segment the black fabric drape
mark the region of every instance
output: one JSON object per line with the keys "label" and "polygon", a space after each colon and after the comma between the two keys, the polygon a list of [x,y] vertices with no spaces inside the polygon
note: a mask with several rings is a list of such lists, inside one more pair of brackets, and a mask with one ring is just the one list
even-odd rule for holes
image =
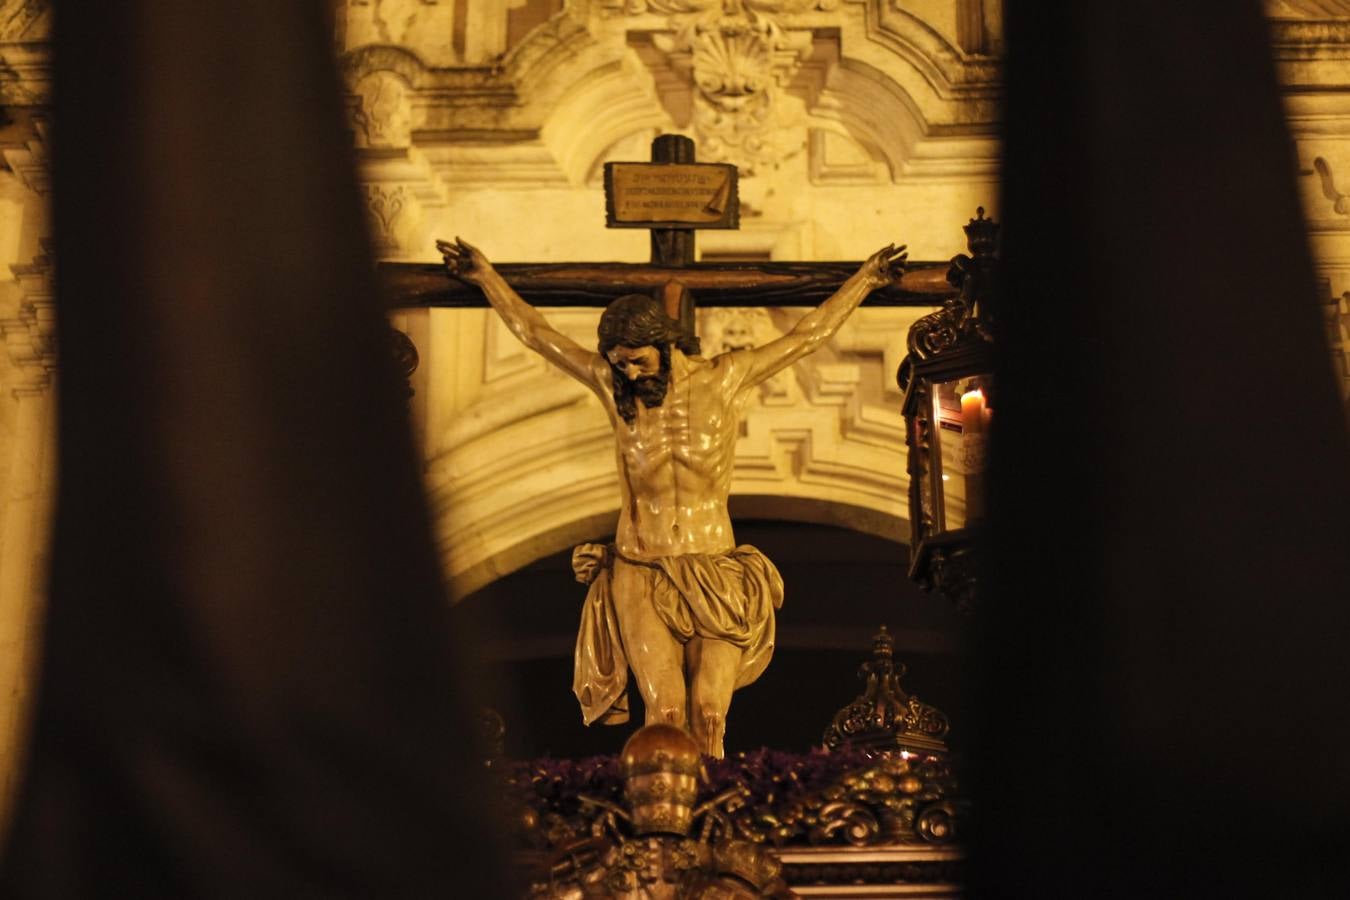
{"label": "black fabric drape", "polygon": [[1350,666],[1350,448],[1331,370],[1262,12],[1257,2],[1089,4],[1012,0],[1007,4],[1007,97],[1003,200],[1005,296],[1000,332],[1001,362],[981,655],[976,896],[1347,896],[1342,840],[1350,831]]}
{"label": "black fabric drape", "polygon": [[55,235],[60,352],[60,479],[50,604],[32,767],[5,862],[3,894],[14,897],[147,896],[497,896],[497,858],[474,786],[478,767],[447,649],[446,607],[401,397],[374,285],[322,5],[316,2],[135,0],[60,4],[56,26]]}

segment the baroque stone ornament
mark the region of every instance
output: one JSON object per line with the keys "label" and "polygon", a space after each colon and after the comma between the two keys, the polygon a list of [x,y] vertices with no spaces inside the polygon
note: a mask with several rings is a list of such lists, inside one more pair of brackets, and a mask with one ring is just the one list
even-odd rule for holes
{"label": "baroque stone ornament", "polygon": [[887,753],[894,752],[944,756],[948,751],[945,739],[951,725],[943,712],[904,691],[900,682],[906,671],[905,665],[894,661],[894,641],[884,625],[873,639],[873,658],[860,667],[859,676],[866,684],[863,693],[836,714],[823,736],[824,747],[833,750],[848,745],[861,749]]}
{"label": "baroque stone ornament", "polygon": [[355,85],[356,105],[350,114],[357,148],[407,148],[411,142],[411,119],[409,89],[405,80],[398,74],[384,69],[361,77]]}
{"label": "baroque stone ornament", "polygon": [[373,233],[373,241],[377,250],[382,253],[397,253],[400,248],[397,232],[400,218],[404,213],[409,201],[407,191],[402,185],[386,186],[372,184],[367,187],[367,205]]}
{"label": "baroque stone ornament", "polygon": [[[759,307],[714,307],[698,309],[699,334],[703,336],[705,352],[726,353],[751,349],[781,337],[783,331],[775,325],[767,310]],[[792,390],[795,369],[790,368],[779,372],[760,386],[760,400],[769,405],[785,405],[792,402],[794,394]]]}
{"label": "baroque stone ornament", "polygon": [[1350,196],[1338,190],[1334,178],[1329,162],[1324,158],[1320,156],[1314,159],[1313,165],[1320,182],[1321,191],[1325,199],[1331,201],[1333,213],[1344,216],[1350,216]]}
{"label": "baroque stone ornament", "polygon": [[786,88],[813,50],[810,30],[790,28],[785,17],[818,9],[831,9],[837,0],[629,0],[622,9],[630,14],[649,12],[667,15],[671,33],[654,35],[653,44],[665,56],[674,70],[691,78],[695,89],[691,124],[705,160],[733,162],[746,175],[753,175],[757,169],[775,166],[804,147],[805,135],[797,135],[792,126],[800,123],[800,113],[785,108]]}

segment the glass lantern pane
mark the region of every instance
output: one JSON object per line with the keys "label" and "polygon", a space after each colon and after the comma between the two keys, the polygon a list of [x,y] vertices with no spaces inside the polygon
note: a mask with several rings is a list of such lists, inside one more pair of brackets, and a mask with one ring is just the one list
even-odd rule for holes
{"label": "glass lantern pane", "polygon": [[988,436],[992,415],[983,387],[987,382],[986,376],[965,376],[951,381],[935,383],[933,393],[934,438],[937,444],[935,458],[940,464],[940,471],[934,474],[934,485],[941,489],[941,501],[937,504],[942,511],[941,529],[947,531],[966,527],[983,519],[985,511],[985,475]]}

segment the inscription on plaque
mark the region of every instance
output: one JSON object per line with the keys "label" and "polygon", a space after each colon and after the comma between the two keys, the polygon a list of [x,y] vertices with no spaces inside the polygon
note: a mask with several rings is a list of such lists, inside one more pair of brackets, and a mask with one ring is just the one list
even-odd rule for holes
{"label": "inscription on plaque", "polygon": [[733,229],[738,227],[737,169],[732,164],[606,163],[605,168],[605,184],[608,227],[713,229]]}

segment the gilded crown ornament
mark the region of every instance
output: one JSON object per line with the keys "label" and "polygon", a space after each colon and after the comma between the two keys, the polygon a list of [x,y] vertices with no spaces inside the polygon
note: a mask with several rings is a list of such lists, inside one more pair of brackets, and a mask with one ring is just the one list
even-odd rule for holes
{"label": "gilded crown ornament", "polygon": [[907,389],[914,362],[967,347],[985,345],[992,340],[990,328],[994,315],[994,295],[999,227],[997,222],[985,216],[984,207],[978,207],[976,216],[964,226],[969,254],[959,254],[950,260],[946,279],[959,293],[944,302],[942,309],[919,319],[910,329],[907,345],[909,355],[902,363],[898,376],[901,389]]}
{"label": "gilded crown ornament", "polygon": [[629,738],[621,752],[620,763],[625,783],[624,795],[628,803],[633,827],[637,834],[689,834],[702,766],[700,751],[694,739],[684,730],[672,725],[658,723],[641,728]]}
{"label": "gilded crown ornament", "polygon": [[985,211],[983,207],[977,207],[977,215],[962,229],[967,236],[968,248],[976,259],[987,259],[994,257],[997,247],[999,226],[994,220],[985,216]]}
{"label": "gilded crown ornament", "polygon": [[833,750],[848,744],[856,748],[884,752],[909,752],[919,755],[944,756],[948,751],[945,741],[950,725],[946,715],[936,708],[905,692],[899,683],[907,668],[894,660],[894,640],[883,625],[873,639],[873,658],[860,667],[859,676],[865,683],[864,692],[836,714],[823,736],[824,747]]}

